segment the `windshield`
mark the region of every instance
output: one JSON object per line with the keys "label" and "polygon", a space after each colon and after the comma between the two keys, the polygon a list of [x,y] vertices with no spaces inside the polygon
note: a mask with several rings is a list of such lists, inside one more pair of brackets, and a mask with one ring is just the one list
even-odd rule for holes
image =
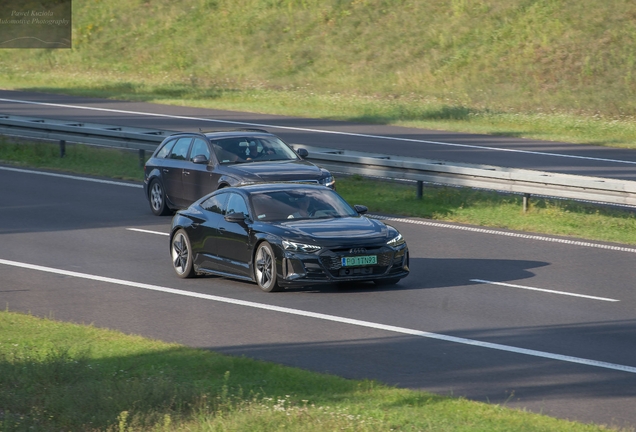
{"label": "windshield", "polygon": [[332,190],[326,188],[324,189],[277,191],[260,193],[251,196],[254,213],[258,221],[265,221],[303,219],[321,219],[357,216],[358,214],[348,203]]}
{"label": "windshield", "polygon": [[264,136],[262,137],[235,137],[216,140],[211,141],[218,160],[221,164],[240,163],[263,161],[298,160],[298,158],[291,148],[278,138],[273,136]]}

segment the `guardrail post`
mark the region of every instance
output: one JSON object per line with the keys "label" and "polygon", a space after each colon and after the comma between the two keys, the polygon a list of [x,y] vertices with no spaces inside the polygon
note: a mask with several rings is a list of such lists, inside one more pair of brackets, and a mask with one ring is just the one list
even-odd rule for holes
{"label": "guardrail post", "polygon": [[145,163],[145,150],[143,149],[139,149],[138,155],[139,159],[139,167],[142,168],[144,167]]}
{"label": "guardrail post", "polygon": [[530,196],[532,196],[528,193],[525,193],[523,196],[523,212],[526,213],[528,208]]}
{"label": "guardrail post", "polygon": [[423,181],[417,181],[417,195],[416,193],[417,199],[422,199],[423,195]]}
{"label": "guardrail post", "polygon": [[65,156],[65,144],[66,144],[65,140],[60,140],[59,144],[60,150],[60,158],[64,158]]}

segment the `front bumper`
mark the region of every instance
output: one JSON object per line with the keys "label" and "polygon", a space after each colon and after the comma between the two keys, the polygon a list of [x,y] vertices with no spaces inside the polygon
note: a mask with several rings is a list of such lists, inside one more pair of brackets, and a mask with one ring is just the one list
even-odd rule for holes
{"label": "front bumper", "polygon": [[279,284],[286,286],[298,286],[311,284],[368,281],[387,279],[403,278],[409,275],[409,260],[408,247],[404,244],[398,247],[393,248],[386,245],[374,248],[367,248],[364,254],[377,255],[377,264],[368,266],[343,267],[341,263],[343,257],[357,256],[350,248],[330,250],[326,249],[316,253],[304,253],[285,251],[280,267]]}

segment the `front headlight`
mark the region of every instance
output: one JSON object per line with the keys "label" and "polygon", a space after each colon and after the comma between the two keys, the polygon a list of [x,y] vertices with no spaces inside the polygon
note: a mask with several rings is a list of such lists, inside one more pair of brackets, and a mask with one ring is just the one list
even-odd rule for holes
{"label": "front headlight", "polygon": [[283,240],[282,243],[284,249],[289,251],[304,252],[310,253],[315,252],[321,249],[322,247],[314,245],[306,244]]}
{"label": "front headlight", "polygon": [[324,185],[331,188],[335,185],[335,180],[333,176],[328,176],[319,180],[320,184]]}
{"label": "front headlight", "polygon": [[405,243],[405,240],[401,234],[397,234],[399,235],[387,242],[387,243],[389,246],[396,247]]}

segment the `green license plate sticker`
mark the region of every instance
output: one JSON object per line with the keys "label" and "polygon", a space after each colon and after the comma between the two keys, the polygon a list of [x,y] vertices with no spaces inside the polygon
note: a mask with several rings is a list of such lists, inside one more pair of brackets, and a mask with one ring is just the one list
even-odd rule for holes
{"label": "green license plate sticker", "polygon": [[368,256],[360,256],[346,257],[342,257],[341,261],[343,267],[362,266],[374,265],[377,264],[377,255],[370,255]]}

